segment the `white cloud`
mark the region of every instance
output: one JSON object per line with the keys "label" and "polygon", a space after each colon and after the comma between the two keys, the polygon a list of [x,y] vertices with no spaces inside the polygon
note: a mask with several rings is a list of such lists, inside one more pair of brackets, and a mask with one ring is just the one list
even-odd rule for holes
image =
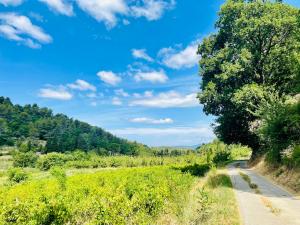
{"label": "white cloud", "polygon": [[143,4],[142,6],[138,6],[136,5],[131,7],[131,12],[134,17],[145,17],[148,21],[156,20],[160,19],[165,11],[174,7],[175,5],[175,0],[168,1],[160,0],[143,0]]}
{"label": "white cloud", "polygon": [[138,93],[134,93],[133,96],[135,98],[143,98],[141,97],[149,98],[153,97],[153,91],[146,91],[142,94]]}
{"label": "white cloud", "polygon": [[134,79],[139,82],[142,81],[148,81],[154,83],[165,83],[168,79],[168,77],[163,70],[159,70],[161,71],[156,71],[144,72],[140,71],[138,72],[134,75]]}
{"label": "white cloud", "polygon": [[146,53],[146,49],[132,49],[132,53],[133,57],[139,59],[143,59],[150,62],[153,62],[153,59]]}
{"label": "white cloud", "polygon": [[112,100],[112,104],[118,106],[122,105],[123,104],[120,98],[116,97],[115,96]]}
{"label": "white cloud", "polygon": [[114,27],[117,23],[118,19],[116,14],[125,15],[128,13],[128,7],[124,0],[77,0],[77,3],[80,8],[84,11],[89,14],[98,21],[104,22],[107,27],[110,28]]}
{"label": "white cloud", "polygon": [[44,3],[52,10],[56,12],[67,16],[71,16],[74,15],[73,8],[74,7],[65,0],[39,0]]}
{"label": "white cloud", "polygon": [[42,43],[46,44],[52,42],[52,40],[51,36],[47,34],[39,27],[35,25],[33,25],[28,17],[20,15],[13,13],[0,13],[0,35],[1,35],[10,40],[13,40],[19,42],[28,46],[29,47],[34,48],[38,48],[42,45],[39,44]]}
{"label": "white cloud", "polygon": [[195,93],[184,95],[181,94],[175,91],[170,91],[168,92],[164,92],[159,94],[155,96],[149,97],[148,98],[136,99],[130,102],[130,106],[140,106],[158,108],[169,108],[192,107],[199,106],[199,104],[196,98],[197,94]]}
{"label": "white cloud", "polygon": [[76,81],[76,82],[72,84],[68,84],[68,87],[72,89],[83,91],[87,91],[88,90],[92,91],[96,91],[96,87],[89,83],[83,80],[79,79],[77,80]]}
{"label": "white cloud", "polygon": [[134,123],[138,123],[155,124],[170,124],[174,122],[171,118],[157,119],[150,118],[144,117],[140,117],[138,118],[134,118],[130,120],[130,121]]}
{"label": "white cloud", "polygon": [[22,4],[24,0],[0,0],[0,4],[3,4],[5,6],[17,6]]}
{"label": "white cloud", "polygon": [[73,95],[67,91],[64,87],[60,87],[56,89],[50,88],[46,88],[40,89],[38,96],[44,98],[54,99],[61,100],[69,100],[73,98]]}
{"label": "white cloud", "polygon": [[161,18],[165,11],[171,9],[175,6],[175,0],[76,0],[78,6],[84,11],[94,18],[99,22],[104,22],[107,28],[111,28],[115,26],[118,22],[120,16],[124,25],[128,25],[130,23],[125,17],[144,17],[149,21],[153,20],[157,20]]}
{"label": "white cloud", "polygon": [[106,83],[114,86],[116,85],[122,81],[121,77],[120,77],[116,74],[111,71],[99,71],[97,74],[97,75],[102,81]]}
{"label": "white cloud", "polygon": [[175,69],[190,68],[196,66],[198,63],[200,58],[197,54],[198,45],[198,41],[194,41],[196,42],[193,42],[185,48],[180,50],[172,48],[172,47],[168,48],[164,48],[160,50],[158,54],[161,58],[164,65],[170,68]]}
{"label": "white cloud", "polygon": [[130,95],[122,89],[117,89],[119,90],[115,90],[115,94],[119,96],[125,97],[129,97]]}

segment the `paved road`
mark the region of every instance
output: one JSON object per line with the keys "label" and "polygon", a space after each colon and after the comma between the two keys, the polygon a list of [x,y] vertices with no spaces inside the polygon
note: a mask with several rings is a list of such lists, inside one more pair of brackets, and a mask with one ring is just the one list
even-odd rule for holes
{"label": "paved road", "polygon": [[[241,217],[244,225],[300,225],[300,201],[286,191],[269,181],[252,170],[247,168],[247,164],[244,160],[239,162],[236,162],[230,165],[228,169],[235,191],[240,210]],[[256,184],[260,193],[255,192],[255,190],[250,188],[247,182],[240,176],[240,172],[247,174],[251,178],[251,182]]]}

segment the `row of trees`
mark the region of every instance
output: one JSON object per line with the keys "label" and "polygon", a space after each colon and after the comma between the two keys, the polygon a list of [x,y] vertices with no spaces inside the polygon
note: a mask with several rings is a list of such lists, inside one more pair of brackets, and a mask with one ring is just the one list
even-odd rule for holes
{"label": "row of trees", "polygon": [[146,151],[148,147],[136,143],[132,143],[111,134],[98,127],[92,126],[86,123],[71,119],[62,114],[54,115],[50,109],[46,108],[41,108],[36,105],[37,104],[21,106],[12,104],[9,98],[0,97],[0,145],[17,145],[25,151],[31,151],[33,150],[46,152],[62,152],[73,151],[76,149],[80,149],[86,151],[95,150],[102,154],[120,154],[133,155],[137,154],[141,151]]}
{"label": "row of trees", "polygon": [[201,56],[200,65],[200,72],[203,79],[198,97],[204,108],[205,113],[217,116],[216,124],[214,124],[215,132],[220,139],[226,143],[240,143],[252,147],[254,155],[262,151],[270,151],[275,162],[280,162],[284,151],[289,148],[295,150],[300,143],[300,100],[299,96],[300,88],[300,14],[299,9],[278,1],[262,0],[228,0],[222,7],[216,24],[217,32],[205,38],[199,48],[197,53]]}

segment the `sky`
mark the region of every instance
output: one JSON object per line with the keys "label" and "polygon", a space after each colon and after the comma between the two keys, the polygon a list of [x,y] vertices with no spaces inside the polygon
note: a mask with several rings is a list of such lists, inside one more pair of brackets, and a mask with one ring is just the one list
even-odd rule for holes
{"label": "sky", "polygon": [[[71,117],[103,128],[120,137],[152,146],[191,146],[210,141],[215,138],[211,125],[215,121],[212,116],[205,115],[196,97],[201,80],[198,67],[197,46],[204,37],[215,32],[214,26],[219,9],[225,0],[69,0],[0,0],[0,96],[9,97],[14,103],[22,105],[36,103],[43,107],[49,107],[56,113],[63,113]],[[300,7],[300,0],[289,0],[288,3]]]}

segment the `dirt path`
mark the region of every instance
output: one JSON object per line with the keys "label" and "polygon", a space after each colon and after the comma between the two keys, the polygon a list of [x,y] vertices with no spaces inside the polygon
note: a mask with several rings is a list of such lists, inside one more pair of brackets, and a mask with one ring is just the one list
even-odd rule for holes
{"label": "dirt path", "polygon": [[[245,160],[231,164],[228,169],[235,191],[242,219],[244,225],[300,225],[300,200],[298,200],[289,193],[266,179],[250,169],[247,169]],[[240,172],[247,174],[250,178],[252,183],[258,186],[256,190],[251,188],[247,182],[241,177]]]}

